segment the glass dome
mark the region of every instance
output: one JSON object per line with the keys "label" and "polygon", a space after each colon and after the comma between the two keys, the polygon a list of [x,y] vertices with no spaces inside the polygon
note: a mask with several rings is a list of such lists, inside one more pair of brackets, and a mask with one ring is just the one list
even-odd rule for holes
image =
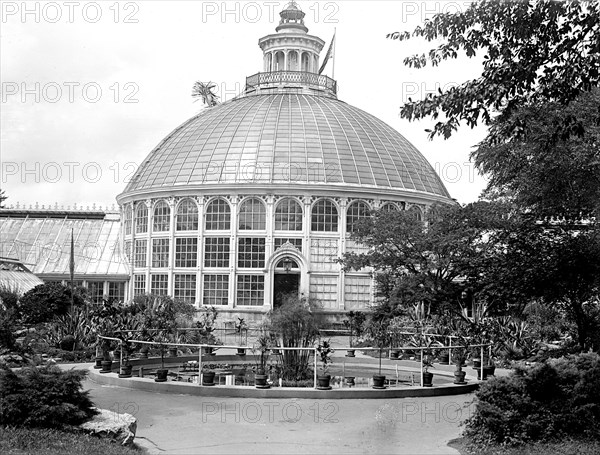
{"label": "glass dome", "polygon": [[141,165],[121,196],[153,190],[212,184],[308,184],[318,186],[342,185],[346,187],[392,189],[423,193],[449,198],[448,192],[431,166],[416,148],[389,125],[364,111],[331,97],[289,93],[245,96],[203,111],[177,128],[156,147]]}

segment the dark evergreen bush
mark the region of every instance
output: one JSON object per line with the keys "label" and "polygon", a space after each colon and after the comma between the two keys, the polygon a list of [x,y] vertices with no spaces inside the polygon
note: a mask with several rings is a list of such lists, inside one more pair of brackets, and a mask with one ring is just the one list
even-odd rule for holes
{"label": "dark evergreen bush", "polygon": [[92,409],[94,405],[88,396],[89,392],[83,390],[81,382],[88,372],[81,370],[62,371],[57,366],[45,366],[40,368],[29,367],[15,372],[4,366],[0,371],[0,424],[5,425],[34,427],[61,428],[82,423],[92,417],[97,412]]}
{"label": "dark evergreen bush", "polygon": [[577,436],[582,435],[595,438],[600,438],[600,355],[593,353],[587,353],[544,362],[528,369],[519,368],[509,376],[496,378],[484,383],[477,393],[477,406],[474,415],[467,421],[465,434],[477,443],[484,444],[490,443],[515,444],[531,441],[549,441],[567,436]]}
{"label": "dark evergreen bush", "polygon": [[[18,309],[23,322],[27,324],[34,324],[46,322],[51,320],[56,316],[63,315],[67,313],[71,305],[71,289],[59,283],[44,283],[33,288],[24,294],[19,301]],[[82,289],[76,288],[73,297],[73,303],[77,306],[83,305],[85,301],[85,297]]]}

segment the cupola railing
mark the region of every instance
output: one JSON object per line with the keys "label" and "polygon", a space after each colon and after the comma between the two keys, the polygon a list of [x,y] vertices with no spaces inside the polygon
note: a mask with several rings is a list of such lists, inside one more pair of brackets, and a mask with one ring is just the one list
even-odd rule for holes
{"label": "cupola railing", "polygon": [[255,74],[246,78],[246,93],[247,93],[263,86],[269,86],[285,84],[297,84],[302,86],[315,88],[327,91],[333,95],[337,95],[337,82],[331,78],[327,76],[309,72],[301,71],[274,71]]}

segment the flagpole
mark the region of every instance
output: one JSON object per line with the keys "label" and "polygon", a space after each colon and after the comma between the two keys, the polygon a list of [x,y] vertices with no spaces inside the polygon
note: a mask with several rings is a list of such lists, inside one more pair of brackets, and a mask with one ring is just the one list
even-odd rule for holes
{"label": "flagpole", "polygon": [[71,238],[70,261],[70,276],[71,298],[71,312],[73,311],[74,305],[74,246],[73,229],[72,227]]}
{"label": "flagpole", "polygon": [[335,26],[334,28],[334,34],[333,53],[332,72],[332,79],[336,80],[335,79],[335,63],[336,59],[337,43],[337,31]]}

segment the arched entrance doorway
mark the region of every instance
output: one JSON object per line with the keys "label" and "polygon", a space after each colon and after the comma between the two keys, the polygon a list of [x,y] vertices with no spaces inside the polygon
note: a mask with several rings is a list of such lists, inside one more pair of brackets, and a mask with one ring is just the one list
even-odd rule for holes
{"label": "arched entrance doorway", "polygon": [[300,290],[300,281],[301,273],[299,265],[292,257],[286,256],[279,260],[276,264],[274,269],[273,292],[273,308],[277,308],[283,304],[286,298],[291,297],[298,297]]}

